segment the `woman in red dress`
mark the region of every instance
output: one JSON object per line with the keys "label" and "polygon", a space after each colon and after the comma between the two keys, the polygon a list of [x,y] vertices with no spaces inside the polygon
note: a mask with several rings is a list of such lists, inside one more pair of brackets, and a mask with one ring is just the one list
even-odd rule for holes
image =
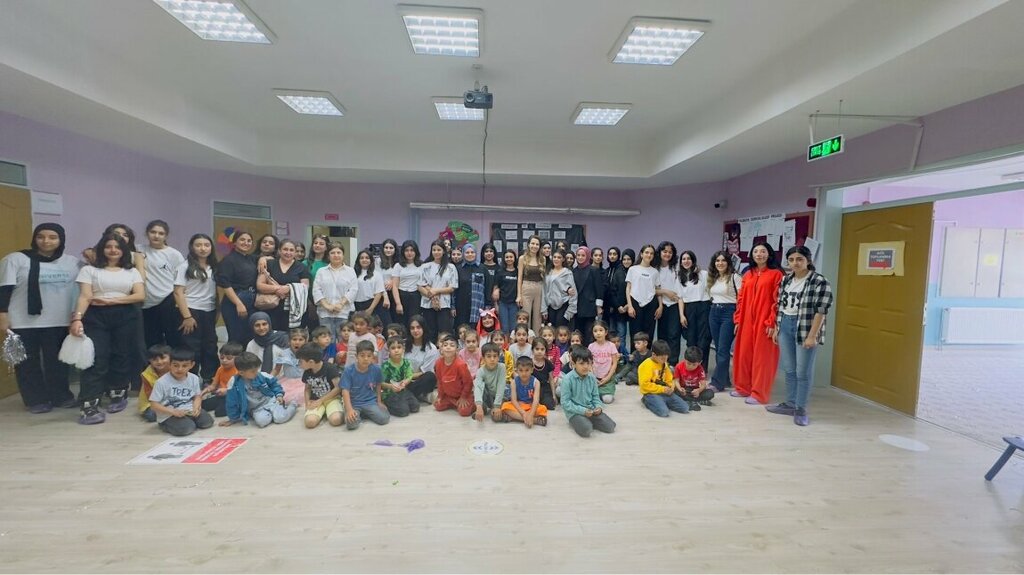
{"label": "woman in red dress", "polygon": [[743,276],[734,317],[736,338],[733,360],[735,389],[729,394],[734,397],[745,397],[748,404],[768,404],[779,360],[779,347],[773,340],[778,302],[778,290],[784,276],[779,267],[773,248],[766,242],[757,242],[750,252],[753,263]]}

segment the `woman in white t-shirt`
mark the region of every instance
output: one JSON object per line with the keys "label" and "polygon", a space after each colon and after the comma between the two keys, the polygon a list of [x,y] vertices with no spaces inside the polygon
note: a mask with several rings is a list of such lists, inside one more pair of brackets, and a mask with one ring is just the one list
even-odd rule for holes
{"label": "woman in white t-shirt", "polygon": [[207,382],[212,380],[219,366],[216,326],[216,288],[217,258],[213,251],[213,241],[207,234],[195,234],[190,239],[187,260],[178,266],[174,283],[174,297],[179,315],[179,329],[183,345],[194,352],[196,365],[194,371]]}
{"label": "woman in white t-shirt", "polygon": [[127,394],[132,370],[136,366],[136,340],[140,313],[136,305],[146,299],[143,278],[133,264],[133,255],[124,239],[114,232],[104,235],[96,246],[94,263],[81,269],[76,279],[80,291],[69,329],[70,334],[75,336],[88,335],[95,347],[95,357],[93,365],[81,373],[79,399],[82,405],[79,423],[89,425],[105,422],[105,415],[98,409],[104,392],[109,393],[108,413],[117,413],[127,408]]}
{"label": "woman in white t-shirt", "polygon": [[79,270],[79,260],[73,256],[64,254],[65,232],[63,227],[55,223],[43,223],[36,227],[33,233],[30,249],[12,253],[0,260],[0,342],[6,339],[8,329],[21,337],[27,357],[15,367],[16,379],[22,399],[27,409],[34,414],[48,413],[54,407],[72,408],[78,404],[69,388],[68,365],[58,360],[58,354],[67,330],[72,309],[77,296],[77,287],[74,280]]}
{"label": "woman in white t-shirt", "polygon": [[180,252],[166,243],[169,233],[169,226],[164,220],[153,220],[146,225],[147,245],[142,247],[140,251],[145,255],[147,273],[144,278],[146,291],[146,297],[142,306],[145,346],[148,348],[154,345],[165,344],[175,347],[182,345],[181,334],[178,330],[181,319],[175,305],[173,293],[178,267],[186,260]]}
{"label": "woman in white t-shirt", "polygon": [[719,393],[731,386],[730,367],[733,340],[735,335],[734,316],[739,291],[742,284],[742,276],[736,273],[733,263],[733,258],[729,252],[723,250],[713,253],[707,273],[707,289],[711,302],[709,313],[709,326],[712,340],[715,344],[716,366],[711,378],[711,384]]}
{"label": "woman in white t-shirt", "polygon": [[391,271],[392,283],[392,293],[395,304],[396,319],[405,325],[408,331],[410,318],[421,314],[419,284],[422,275],[420,255],[418,244],[412,240],[406,240],[401,247],[397,262]]}
{"label": "woman in white t-shirt", "polygon": [[661,286],[657,269],[651,265],[655,255],[654,245],[648,244],[642,247],[639,256],[639,262],[628,269],[626,276],[626,303],[627,313],[630,319],[630,333],[635,334],[642,331],[650,337],[654,335],[656,322],[661,317],[663,310],[661,298],[656,297],[656,292]]}
{"label": "woman in white t-shirt", "polygon": [[382,325],[386,325],[383,320],[391,318],[389,314],[385,315],[380,312],[384,309],[380,307],[383,300],[385,288],[383,275],[380,270],[376,269],[374,259],[368,250],[362,250],[357,255],[353,268],[357,278],[357,291],[354,302],[356,311],[365,311],[369,314],[376,315],[381,319]]}
{"label": "woman in white t-shirt", "polygon": [[312,291],[313,300],[316,305],[320,324],[329,328],[331,332],[332,342],[338,342],[340,328],[347,320],[352,311],[358,285],[354,270],[345,264],[345,249],[340,243],[331,243],[328,249],[328,266],[321,268],[314,279]]}
{"label": "woman in white t-shirt", "polygon": [[681,324],[683,329],[682,334],[686,341],[686,347],[696,346],[702,351],[702,367],[707,371],[710,351],[711,337],[709,318],[711,299],[708,289],[708,271],[700,269],[695,252],[686,249],[680,256],[678,282]]}

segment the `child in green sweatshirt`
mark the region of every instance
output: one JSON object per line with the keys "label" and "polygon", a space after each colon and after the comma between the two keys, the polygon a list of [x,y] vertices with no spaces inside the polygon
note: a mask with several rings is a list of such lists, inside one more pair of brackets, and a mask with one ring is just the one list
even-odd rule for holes
{"label": "child in green sweatshirt", "polygon": [[562,408],[575,432],[582,437],[589,437],[594,429],[606,433],[612,433],[617,425],[603,410],[604,405],[601,399],[596,378],[592,373],[593,355],[589,349],[581,346],[574,346],[570,351],[574,369],[561,378],[561,402]]}

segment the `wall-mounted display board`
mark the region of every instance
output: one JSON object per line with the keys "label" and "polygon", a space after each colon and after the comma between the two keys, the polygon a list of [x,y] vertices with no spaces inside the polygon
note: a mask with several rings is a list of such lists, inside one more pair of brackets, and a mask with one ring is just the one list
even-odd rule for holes
{"label": "wall-mounted display board", "polygon": [[778,261],[782,264],[784,260],[784,252],[793,246],[803,245],[808,237],[812,236],[814,228],[814,211],[809,212],[779,213],[748,217],[725,221],[723,225],[723,249],[733,255],[734,260],[744,263],[748,262],[749,251],[753,244],[762,241],[767,241],[776,249]]}
{"label": "wall-mounted display board", "polygon": [[543,240],[547,240],[553,243],[560,240],[565,241],[573,251],[581,245],[586,245],[586,226],[573,224],[529,223],[491,223],[490,240],[495,246],[499,254],[506,249],[512,249],[521,254],[529,238],[533,235],[537,235]]}

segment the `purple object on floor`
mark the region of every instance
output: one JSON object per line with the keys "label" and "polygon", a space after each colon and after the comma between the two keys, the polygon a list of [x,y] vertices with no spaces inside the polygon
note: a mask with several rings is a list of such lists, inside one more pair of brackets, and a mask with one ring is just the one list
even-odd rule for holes
{"label": "purple object on floor", "polygon": [[405,443],[395,444],[389,440],[385,439],[379,439],[369,445],[386,446],[392,446],[405,447],[409,453],[418,449],[425,447],[425,442],[421,439],[415,439]]}

